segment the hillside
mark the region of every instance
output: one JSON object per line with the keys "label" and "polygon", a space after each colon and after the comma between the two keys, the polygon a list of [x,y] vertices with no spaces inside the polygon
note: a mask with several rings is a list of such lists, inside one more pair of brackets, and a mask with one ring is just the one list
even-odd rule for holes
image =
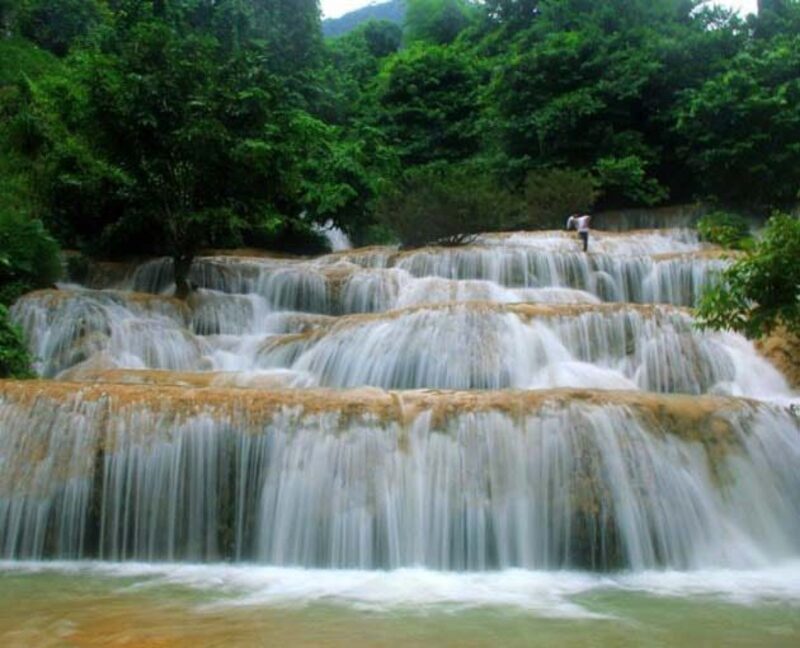
{"label": "hillside", "polygon": [[324,37],[334,37],[344,35],[361,24],[370,20],[386,20],[397,23],[403,23],[405,11],[405,0],[392,0],[376,4],[372,4],[344,15],[338,18],[324,20],[322,26]]}

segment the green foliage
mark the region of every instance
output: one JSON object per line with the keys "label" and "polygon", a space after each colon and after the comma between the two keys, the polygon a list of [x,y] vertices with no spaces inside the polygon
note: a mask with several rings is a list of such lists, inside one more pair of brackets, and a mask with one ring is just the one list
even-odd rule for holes
{"label": "green foliage", "polygon": [[387,147],[377,130],[364,127],[348,134],[316,122],[320,132],[309,141],[309,154],[301,166],[302,179],[300,185],[303,191],[301,200],[305,206],[308,217],[313,221],[320,224],[330,221],[357,241],[361,238],[360,232],[374,224],[373,203],[387,177],[393,176],[397,167],[397,161],[393,151]]}
{"label": "green foliage", "polygon": [[34,377],[31,368],[31,359],[25,345],[20,330],[10,323],[8,309],[0,304],[0,378],[13,378],[17,379]]}
{"label": "green foliage", "polygon": [[369,225],[358,231],[356,237],[351,239],[354,245],[359,246],[386,245],[394,245],[398,243],[397,237],[391,227],[382,222],[378,222]]}
{"label": "green foliage", "polygon": [[26,77],[30,79],[37,79],[45,75],[59,73],[60,61],[46,51],[21,38],[0,39],[0,87],[12,85]]}
{"label": "green foliage", "polygon": [[87,35],[91,29],[101,21],[103,16],[102,5],[95,0],[23,0],[16,19],[19,32],[34,43],[58,56],[65,56],[75,40]]}
{"label": "green foliage", "polygon": [[598,160],[595,166],[595,171],[602,194],[613,204],[629,202],[634,204],[647,205],[655,205],[666,199],[668,195],[667,190],[659,184],[657,180],[646,175],[646,166],[643,160],[635,155],[629,155],[621,158],[613,157],[605,157]]}
{"label": "green foliage", "polygon": [[477,16],[475,8],[471,3],[465,0],[408,0],[405,21],[405,37],[408,42],[421,41],[434,44],[445,45],[453,42],[461,32],[469,26]]}
{"label": "green foliage", "polygon": [[787,215],[775,215],[769,221],[761,239],[755,245],[754,249],[724,272],[720,283],[703,295],[697,313],[698,320],[702,326],[717,329],[729,329],[741,332],[752,338],[767,334],[777,326],[784,326],[791,332],[800,333],[800,221]]}
{"label": "green foliage", "polygon": [[64,75],[63,64],[51,54],[20,38],[0,39],[0,203],[3,209],[29,214],[32,218],[41,215],[39,210],[43,189],[37,185],[37,163],[22,153],[21,148],[34,150],[40,140],[38,130],[27,109],[27,104],[41,80]]}
{"label": "green foliage", "polygon": [[712,12],[693,12],[695,3],[678,0],[610,0],[603,2],[563,0],[547,2],[491,2],[489,15],[499,34],[512,39],[510,46],[501,41],[489,41],[498,51],[496,73],[489,89],[490,123],[498,125],[499,143],[508,159],[507,175],[517,182],[531,169],[542,167],[563,167],[590,170],[599,178],[603,207],[656,204],[669,196],[678,200],[691,198],[695,179],[685,171],[685,161],[680,158],[676,137],[669,131],[673,106],[680,91],[705,79],[736,49],[739,39],[736,20]]}
{"label": "green foliage", "polygon": [[396,234],[402,245],[407,248],[433,244],[449,246],[462,245],[473,241],[478,233],[500,229],[504,223],[517,221],[522,207],[518,200],[498,186],[491,177],[473,168],[452,166],[432,166],[407,172],[402,180],[384,193],[380,200],[378,214],[381,221]]}
{"label": "green foliage", "polygon": [[308,89],[309,74],[320,64],[323,48],[318,0],[260,0],[253,3],[255,20],[252,38],[263,42],[269,54],[269,66],[273,72],[289,80],[293,89],[303,95]]}
{"label": "green foliage", "polygon": [[247,231],[244,235],[244,244],[253,247],[280,250],[287,253],[308,255],[330,253],[330,247],[327,239],[320,231],[314,228],[312,223],[298,219],[279,219],[271,225],[265,224]]}
{"label": "green foliage", "polygon": [[525,193],[526,211],[524,220],[513,226],[533,229],[560,228],[570,214],[589,211],[593,206],[598,194],[594,180],[588,173],[567,169],[543,169],[543,170],[529,172],[525,185]]}
{"label": "green foliage", "polygon": [[383,58],[395,53],[399,50],[402,43],[402,31],[400,27],[394,23],[386,21],[369,21],[363,27],[358,30],[363,36],[368,51],[371,56],[377,58]]}
{"label": "green foliage", "polygon": [[[305,160],[310,120],[291,107],[281,82],[265,68],[265,53],[255,47],[227,52],[214,37],[199,33],[185,33],[161,21],[148,19],[99,35],[97,46],[84,52],[76,61],[76,75],[86,92],[69,136],[52,142],[48,177],[54,214],[74,228],[78,241],[96,250],[165,253],[175,258],[179,294],[187,290],[183,275],[198,247],[237,239],[244,229],[258,226],[276,214],[300,214],[302,191],[298,165]],[[68,214],[57,207],[64,195],[70,197]]]}
{"label": "green foliage", "polygon": [[59,278],[61,271],[58,245],[47,233],[39,220],[32,220],[17,212],[4,210],[0,210],[0,303],[10,304],[22,294],[31,290],[50,286]]}
{"label": "green foliage", "polygon": [[[773,207],[793,208],[800,186],[800,1],[774,0],[744,23],[722,8],[700,6],[693,0],[485,0],[416,0],[409,2],[405,49],[396,23],[369,22],[338,39],[321,40],[318,0],[106,2],[102,0],[0,0],[0,21],[10,28],[11,37],[0,39],[0,193],[5,208],[29,222],[40,220],[64,245],[107,257],[131,253],[168,254],[185,270],[198,247],[257,243],[303,251],[319,250],[313,226],[331,220],[359,243],[388,240],[390,224],[407,245],[420,244],[415,239],[454,241],[480,228],[560,226],[565,213],[587,210],[596,199],[600,208],[652,205],[707,197],[723,207],[765,213]],[[413,193],[392,223],[387,186],[405,175],[402,185]],[[494,194],[502,217],[488,218],[481,204]],[[423,198],[445,205],[443,210],[424,209]],[[463,212],[467,221],[457,224],[454,212]],[[527,212],[518,208],[524,192]]]}
{"label": "green foliage", "polygon": [[532,22],[539,13],[540,0],[485,0],[484,4],[489,18],[502,24],[509,24],[519,28],[527,26]]}
{"label": "green foliage", "polygon": [[737,214],[723,211],[715,211],[704,216],[697,222],[697,229],[701,240],[720,245],[730,249],[743,249],[751,245],[750,228],[747,219]]}
{"label": "green foliage", "polygon": [[381,76],[378,100],[381,111],[380,120],[390,142],[396,147],[400,160],[406,165],[420,165],[443,160],[455,162],[469,158],[479,150],[479,136],[477,94],[478,74],[475,61],[451,48],[421,45],[400,53],[388,63]]}
{"label": "green foliage", "polygon": [[322,76],[327,92],[318,105],[318,113],[329,122],[339,125],[362,119],[365,114],[374,115],[374,98],[371,92],[371,86],[379,71],[384,59],[398,51],[402,38],[402,32],[395,23],[371,21],[342,37],[328,41],[325,53],[325,65],[322,72]]}
{"label": "green foliage", "polygon": [[747,206],[758,209],[790,208],[797,202],[800,183],[800,74],[800,10],[792,31],[780,32],[771,39],[754,41],[746,50],[733,57],[724,70],[712,76],[698,88],[686,92],[676,111],[676,130],[685,141],[683,152],[698,179],[703,192],[722,204]]}

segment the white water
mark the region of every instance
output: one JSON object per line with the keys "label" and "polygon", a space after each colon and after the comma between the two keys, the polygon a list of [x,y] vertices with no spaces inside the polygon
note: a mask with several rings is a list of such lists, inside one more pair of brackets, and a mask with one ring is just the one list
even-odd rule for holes
{"label": "white water", "polygon": [[331,221],[327,221],[324,226],[317,228],[319,232],[323,234],[327,240],[331,250],[334,252],[338,252],[352,249],[352,245],[350,240],[346,233],[336,226]]}
{"label": "white water", "polygon": [[[717,415],[716,423],[685,419],[705,445],[678,437],[685,423],[655,435],[648,410],[546,401],[520,419],[495,411],[463,412],[441,423],[430,410],[404,422],[394,414],[349,416],[343,427],[341,405],[331,404],[327,413],[309,415],[294,407],[281,408],[262,421],[231,403],[229,412],[177,416],[167,401],[153,409],[145,403],[109,410],[114,401],[85,399],[79,393],[64,402],[40,399],[34,411],[9,399],[0,408],[5,479],[0,484],[0,549],[6,557],[100,557],[108,559],[214,560],[227,556],[277,565],[374,569],[422,565],[439,569],[610,567],[648,568],[753,567],[791,558],[800,552],[799,447],[797,419],[778,408],[749,408]],[[96,550],[87,546],[86,527],[97,528]]]}
{"label": "white water", "polygon": [[[402,293],[424,290],[414,280],[435,277],[459,281],[474,280],[496,284],[488,289],[557,288],[581,291],[605,301],[693,305],[699,293],[727,263],[726,258],[710,253],[686,230],[667,230],[655,234],[639,233],[627,236],[598,234],[593,240],[592,253],[583,255],[574,239],[561,233],[527,234],[508,237],[488,237],[479,245],[462,248],[426,248],[402,253],[388,247],[346,251],[312,260],[293,260],[265,257],[212,256],[199,258],[192,267],[191,280],[199,287],[226,293],[259,295],[273,308],[332,314],[386,310],[422,302],[411,300]],[[169,292],[172,280],[171,261],[160,258],[131,268],[122,280],[114,273],[103,277],[93,273],[92,287],[157,293]],[[501,301],[517,301],[531,299],[503,291]],[[463,297],[450,297],[457,300],[482,298],[467,287]]]}
{"label": "white water", "polygon": [[701,334],[694,329],[690,317],[670,310],[645,313],[636,311],[554,310],[553,316],[536,314],[529,322],[523,312],[503,312],[478,304],[394,313],[388,318],[344,320],[330,329],[302,338],[291,337],[270,339],[257,356],[256,365],[263,368],[287,367],[314,375],[322,385],[338,387],[376,386],[394,389],[434,388],[455,389],[480,389],[572,387],[610,389],[631,388],[657,392],[724,393],[757,397],[788,397],[791,393],[780,373],[758,356],[750,343],[730,334]]}
{"label": "white water", "polygon": [[314,570],[268,567],[250,564],[241,566],[216,565],[127,563],[0,562],[0,571],[19,574],[55,573],[84,578],[100,576],[139,581],[132,587],[139,591],[179,586],[213,594],[217,601],[202,606],[206,612],[234,607],[305,607],[317,604],[346,606],[373,612],[392,612],[421,609],[459,611],[479,607],[493,607],[523,611],[540,617],[560,619],[591,619],[604,618],[575,601],[576,597],[599,592],[631,592],[660,597],[678,598],[699,597],[744,605],[781,601],[800,606],[800,563],[792,562],[757,570],[702,570],[690,572],[661,571],[627,572],[604,575],[566,571],[535,572],[522,570],[479,573],[453,573],[416,569],[388,571]]}
{"label": "white water", "polygon": [[[14,316],[27,332],[38,371],[49,378],[73,368],[81,375],[112,368],[188,371],[288,371],[304,377],[301,383],[337,387],[480,389],[576,387],[602,389],[635,389],[671,393],[718,393],[786,401],[793,395],[782,376],[742,336],[698,331],[687,314],[673,309],[594,308],[591,304],[540,309],[502,308],[502,299],[454,304],[432,295],[437,306],[423,306],[376,317],[332,318],[270,309],[258,295],[229,295],[201,290],[186,307],[163,297],[130,297],[118,292],[85,291],[36,293],[15,305]],[[473,296],[496,297],[489,282],[462,282]],[[563,292],[550,292],[554,300]]]}
{"label": "white water", "polygon": [[[3,571],[48,569],[144,578],[155,587],[172,583],[222,592],[220,605],[298,605],[333,602],[373,609],[492,606],[519,608],[545,616],[590,617],[574,597],[597,591],[636,591],[658,596],[710,596],[733,601],[800,600],[800,421],[785,405],[798,399],[779,372],[739,335],[698,331],[688,311],[666,305],[637,307],[633,303],[689,306],[728,261],[700,244],[690,231],[593,234],[589,256],[579,252],[574,237],[558,233],[487,234],[471,247],[401,252],[391,248],[346,250],[316,259],[216,256],[199,258],[191,272],[198,290],[185,305],[170,298],[171,264],[158,259],[109,275],[93,272],[92,286],[31,294],[14,305],[13,316],[26,332],[40,375],[103,384],[67,390],[32,382],[28,393],[0,385],[0,553]],[[471,394],[391,392],[382,389],[476,390]],[[532,398],[543,389],[584,389]],[[762,402],[704,397],[708,394],[755,398]],[[373,391],[308,391],[318,386]],[[12,562],[48,559],[109,562]]]}

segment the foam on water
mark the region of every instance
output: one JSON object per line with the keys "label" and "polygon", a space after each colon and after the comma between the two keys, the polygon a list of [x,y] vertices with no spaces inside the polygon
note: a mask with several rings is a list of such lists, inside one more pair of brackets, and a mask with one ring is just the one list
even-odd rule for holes
{"label": "foam on water", "polygon": [[773,602],[800,607],[800,562],[790,562],[771,568],[735,571],[725,570],[625,572],[600,576],[583,572],[510,570],[485,573],[452,573],[418,569],[388,571],[314,570],[244,565],[216,565],[74,562],[0,562],[0,572],[21,574],[51,573],[119,579],[121,588],[150,589],[179,586],[213,594],[217,601],[204,603],[202,607],[208,610],[237,606],[268,607],[301,607],[332,604],[379,612],[447,609],[494,608],[515,609],[548,618],[594,619],[609,618],[591,611],[581,604],[580,597],[597,593],[634,592],[650,596],[697,600],[709,599],[747,606]]}

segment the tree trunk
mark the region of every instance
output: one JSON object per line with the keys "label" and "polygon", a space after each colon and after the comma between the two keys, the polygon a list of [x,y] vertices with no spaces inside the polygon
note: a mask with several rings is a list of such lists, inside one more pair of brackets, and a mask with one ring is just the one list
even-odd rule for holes
{"label": "tree trunk", "polygon": [[175,285],[175,297],[184,301],[190,295],[192,288],[189,279],[189,275],[193,260],[193,255],[189,254],[181,254],[173,257]]}

